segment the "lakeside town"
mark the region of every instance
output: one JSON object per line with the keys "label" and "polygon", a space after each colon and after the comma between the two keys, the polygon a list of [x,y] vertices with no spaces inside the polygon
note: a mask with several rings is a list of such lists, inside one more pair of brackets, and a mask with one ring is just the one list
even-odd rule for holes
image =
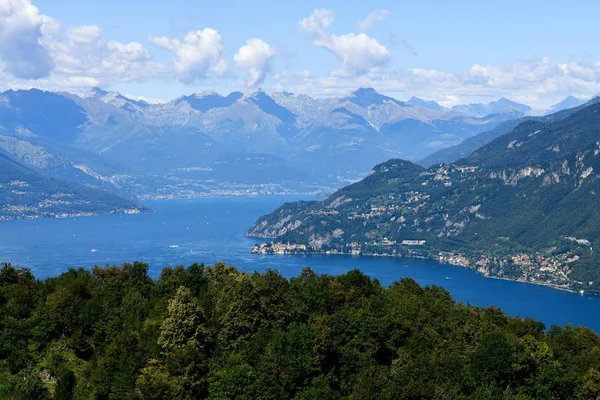
{"label": "lakeside town", "polygon": [[[586,286],[592,286],[595,282],[583,282],[575,280],[570,276],[572,271],[570,264],[578,261],[580,257],[569,252],[548,257],[538,254],[519,253],[514,255],[503,257],[493,257],[485,255],[471,256],[455,252],[437,252],[424,248],[425,240],[406,239],[398,242],[385,238],[378,242],[368,242],[363,246],[355,242],[347,244],[343,250],[335,248],[327,249],[317,249],[307,244],[275,241],[254,245],[251,250],[251,254],[274,255],[302,255],[311,254],[365,256],[377,256],[407,258],[431,259],[447,264],[474,269],[485,277],[518,281],[543,285],[562,290],[574,291],[584,294]],[[566,237],[564,239],[585,245],[586,240]],[[380,248],[374,251],[376,247]]]}

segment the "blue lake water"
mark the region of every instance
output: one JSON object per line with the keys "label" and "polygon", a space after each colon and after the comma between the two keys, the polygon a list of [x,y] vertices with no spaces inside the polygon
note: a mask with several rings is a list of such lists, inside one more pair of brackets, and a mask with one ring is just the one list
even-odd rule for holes
{"label": "blue lake water", "polygon": [[214,198],[147,202],[154,212],[150,214],[101,216],[80,218],[0,221],[0,260],[31,269],[39,279],[57,275],[71,267],[117,264],[137,260],[150,264],[150,274],[156,278],[164,266],[188,265],[194,262],[209,264],[222,261],[248,271],[275,269],[287,277],[295,276],[306,266],[311,266],[317,273],[338,274],[356,268],[387,285],[403,277],[410,277],[423,285],[437,285],[446,288],[456,300],[482,306],[494,305],[512,316],[529,316],[548,324],[565,324],[586,325],[600,333],[600,297],[579,295],[536,285],[485,278],[471,270],[424,260],[384,258],[380,257],[251,255],[250,248],[257,240],[244,237],[244,233],[259,216],[273,210],[284,202],[298,199],[293,197],[272,196],[240,198]]}

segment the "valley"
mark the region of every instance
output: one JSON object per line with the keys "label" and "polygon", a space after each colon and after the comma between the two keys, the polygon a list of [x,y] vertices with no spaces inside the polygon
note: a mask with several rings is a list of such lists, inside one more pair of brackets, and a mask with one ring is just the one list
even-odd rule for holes
{"label": "valley", "polygon": [[84,96],[35,90],[7,91],[0,94],[0,152],[20,163],[46,175],[141,199],[202,197],[208,195],[266,193],[325,193],[361,178],[376,164],[392,158],[403,158],[415,161],[441,148],[458,143],[469,137],[491,129],[503,122],[523,116],[530,108],[504,99],[491,103],[448,109],[415,99],[406,103],[383,95],[370,88],[360,88],[347,96],[318,99],[286,92],[275,92],[270,95],[259,89],[222,95],[211,91],[181,97],[166,103],[152,104],[95,88]]}

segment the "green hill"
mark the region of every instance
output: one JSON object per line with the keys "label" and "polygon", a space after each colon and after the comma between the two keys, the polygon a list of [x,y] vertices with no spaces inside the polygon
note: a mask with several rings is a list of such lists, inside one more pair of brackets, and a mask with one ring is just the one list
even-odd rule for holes
{"label": "green hill", "polygon": [[560,121],[577,112],[589,106],[600,102],[600,97],[595,97],[584,105],[559,111],[545,116],[528,116],[503,122],[491,130],[483,132],[468,138],[458,144],[438,151],[424,158],[419,163],[427,167],[435,164],[446,163],[450,163],[469,156],[477,149],[484,146],[499,137],[508,133],[521,123],[528,121],[537,121],[543,123],[550,123]]}
{"label": "green hill", "polygon": [[113,213],[136,213],[148,211],[146,207],[104,191],[70,182],[49,178],[18,164],[4,156],[0,154],[0,219],[55,217],[78,216]]}
{"label": "green hill", "polygon": [[593,104],[559,121],[552,123],[528,121],[476,151],[469,157],[452,164],[423,168],[403,160],[391,160],[376,167],[368,177],[335,193],[323,202],[288,204],[260,219],[248,232],[249,236],[276,238],[277,242],[306,245],[255,248],[256,252],[278,252],[293,251],[379,254],[429,257],[475,268],[487,275],[522,280],[595,293],[600,292],[600,259],[594,249],[600,245],[600,210],[598,196],[600,189],[600,104]]}

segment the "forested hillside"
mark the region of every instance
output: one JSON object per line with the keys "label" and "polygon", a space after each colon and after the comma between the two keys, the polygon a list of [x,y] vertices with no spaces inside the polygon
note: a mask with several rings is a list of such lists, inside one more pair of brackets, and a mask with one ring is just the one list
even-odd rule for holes
{"label": "forested hillside", "polygon": [[369,176],[360,181],[339,190],[322,202],[301,202],[285,205],[259,219],[247,232],[250,237],[276,238],[274,243],[255,247],[254,252],[324,252],[426,257],[474,268],[486,275],[544,284],[590,293],[600,293],[600,257],[595,250],[600,244],[600,214],[597,207],[600,190],[600,138],[597,131],[600,126],[600,104],[593,103],[557,122],[527,121],[472,153],[469,157],[450,164],[435,165],[426,169],[408,161],[392,160],[375,166]]}
{"label": "forested hillside", "polygon": [[0,220],[20,218],[63,217],[72,216],[86,216],[98,214],[115,214],[119,213],[134,214],[150,211],[147,207],[136,202],[99,189],[44,176],[11,160],[0,154]]}
{"label": "forested hillside", "polygon": [[147,277],[148,265],[136,263],[116,267],[70,270],[57,277],[40,282],[27,270],[5,265],[0,271],[0,398],[5,399],[377,399],[571,399],[596,399],[600,392],[600,337],[586,327],[552,327],[546,331],[543,324],[529,319],[510,318],[495,308],[484,309],[455,303],[447,291],[438,287],[420,287],[413,279],[403,279],[387,288],[356,270],[337,276],[317,275],[308,268],[290,281],[273,271],[248,274],[222,264],[206,267],[196,264],[189,267],[165,268],[157,281]]}

